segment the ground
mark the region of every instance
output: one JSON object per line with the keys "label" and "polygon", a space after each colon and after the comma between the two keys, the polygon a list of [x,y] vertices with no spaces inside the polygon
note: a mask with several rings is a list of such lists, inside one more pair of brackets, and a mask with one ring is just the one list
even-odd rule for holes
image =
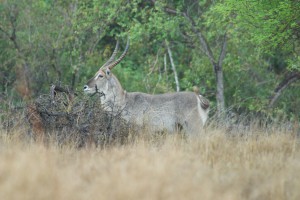
{"label": "ground", "polygon": [[188,138],[178,135],[153,135],[144,133],[122,145],[116,144],[99,147],[84,147],[79,149],[73,144],[58,145],[54,140],[45,145],[37,143],[31,140],[24,140],[24,130],[14,130],[0,133],[0,199],[57,199],[140,199],[220,199],[224,200],[247,199],[300,199],[300,156],[299,139],[292,130],[268,129],[269,130],[250,129],[239,135],[233,135],[220,128],[210,128],[206,129],[204,134],[198,137]]}

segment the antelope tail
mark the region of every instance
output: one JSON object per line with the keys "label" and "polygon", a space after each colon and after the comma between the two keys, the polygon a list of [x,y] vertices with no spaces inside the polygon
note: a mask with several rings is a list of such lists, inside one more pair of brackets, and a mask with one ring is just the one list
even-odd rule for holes
{"label": "antelope tail", "polygon": [[199,114],[202,121],[203,126],[204,126],[207,120],[209,111],[209,101],[205,98],[202,96],[197,94],[197,96],[198,106],[197,104]]}
{"label": "antelope tail", "polygon": [[202,109],[207,110],[208,109],[210,105],[209,100],[208,100],[204,97],[202,95],[198,95],[199,97],[201,108],[204,108]]}
{"label": "antelope tail", "polygon": [[197,94],[200,101],[201,108],[205,110],[206,110],[208,109],[210,105],[209,100],[204,97],[201,95],[200,96],[199,88],[197,86],[193,86],[193,91]]}

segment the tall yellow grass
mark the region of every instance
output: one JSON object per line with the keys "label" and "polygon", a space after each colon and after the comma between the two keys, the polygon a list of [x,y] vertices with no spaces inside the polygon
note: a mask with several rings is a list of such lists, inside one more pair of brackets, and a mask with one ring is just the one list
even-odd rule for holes
{"label": "tall yellow grass", "polygon": [[123,145],[115,145],[102,148],[88,148],[76,149],[73,144],[60,146],[53,143],[46,146],[23,139],[24,131],[20,130],[9,133],[0,133],[0,199],[6,200],[15,199],[29,200],[38,199],[73,199],[128,199],[132,200],[155,199],[211,199],[215,200],[220,199],[224,200],[257,199],[271,200],[282,199],[300,199],[300,157],[299,140],[293,133],[272,131],[268,133],[257,130],[243,136],[232,137],[221,130],[209,128],[202,136],[190,138],[183,138],[179,135],[157,136],[140,137],[133,142]]}

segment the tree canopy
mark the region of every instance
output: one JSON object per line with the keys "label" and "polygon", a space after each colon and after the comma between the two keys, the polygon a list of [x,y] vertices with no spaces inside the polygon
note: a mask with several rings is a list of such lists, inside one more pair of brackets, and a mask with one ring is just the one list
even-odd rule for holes
{"label": "tree canopy", "polygon": [[204,0],[187,0],[183,1],[165,0],[112,0],[108,1],[76,0],[65,1],[59,0],[3,0],[0,4],[0,79],[0,98],[15,102],[32,99],[48,91],[52,83],[67,84],[74,90],[80,93],[84,84],[110,56],[113,50],[116,40],[120,40],[121,49],[125,47],[126,39],[130,37],[131,45],[128,55],[113,71],[127,91],[140,91],[152,94],[175,91],[193,90],[194,85],[199,88],[200,93],[209,98],[212,103],[212,113],[252,113],[256,115],[262,115],[286,117],[290,119],[299,117],[300,112],[300,57],[299,53],[300,31],[300,2],[295,0],[253,1],[224,0],[220,1]]}

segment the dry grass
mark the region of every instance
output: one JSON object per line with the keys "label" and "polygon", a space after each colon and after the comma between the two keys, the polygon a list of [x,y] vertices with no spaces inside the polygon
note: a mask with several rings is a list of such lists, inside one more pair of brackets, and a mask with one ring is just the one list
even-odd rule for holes
{"label": "dry grass", "polygon": [[203,136],[185,139],[178,135],[164,136],[153,136],[141,137],[126,145],[115,145],[102,148],[88,148],[76,149],[72,144],[60,146],[53,143],[47,146],[37,144],[23,139],[24,131],[20,130],[9,133],[0,133],[0,199],[21,199],[25,200],[40,199],[139,199],[214,199],[226,199],[230,200],[241,199],[262,199],[266,200],[287,199],[300,199],[300,156],[299,139],[289,132],[278,132],[274,131],[267,133],[257,130],[243,136],[232,137],[225,134],[223,130],[209,128]]}

